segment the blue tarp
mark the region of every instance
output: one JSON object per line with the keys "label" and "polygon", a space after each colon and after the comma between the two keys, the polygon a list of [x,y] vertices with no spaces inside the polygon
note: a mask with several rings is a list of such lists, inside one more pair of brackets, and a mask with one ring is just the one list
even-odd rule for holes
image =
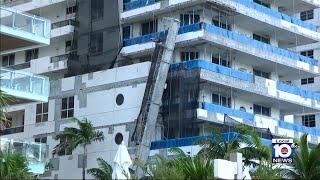
{"label": "blue tarp", "polygon": [[225,107],[209,103],[205,102],[203,104],[203,109],[213,112],[224,114],[228,114],[226,115],[237,117],[247,121],[251,124],[253,124],[254,119],[254,115],[250,113]]}
{"label": "blue tarp", "polygon": [[318,100],[320,100],[320,93],[317,93],[308,89],[303,88],[295,86],[290,85],[282,82],[277,82],[276,86],[278,90],[279,90],[290,93],[298,95],[302,97]]}
{"label": "blue tarp", "polygon": [[313,65],[317,65],[318,61],[314,59],[304,56],[288,50],[279,48],[275,46],[258,41],[246,36],[237,34],[237,33],[215,26],[211,24],[204,24],[204,29],[208,32],[223,36],[234,40],[245,44],[249,44],[257,48],[277,54],[282,55],[280,56],[285,56],[294,60],[302,61],[303,62]]}
{"label": "blue tarp", "polygon": [[[174,139],[164,140],[155,141],[151,142],[151,145],[150,150],[162,149],[169,148],[177,147],[190,146],[195,145],[200,139],[205,138],[214,139],[214,137],[212,136],[195,136],[191,137],[179,138]],[[236,137],[237,136],[241,135],[240,134],[236,132],[232,132],[228,133],[221,133],[222,137],[227,141],[229,141]],[[270,145],[272,144],[271,140],[267,139],[261,138],[262,143],[266,145]]]}
{"label": "blue tarp", "polygon": [[124,11],[130,10],[142,7],[156,3],[155,2],[155,0],[134,0],[130,2],[124,4]]}
{"label": "blue tarp", "polygon": [[151,39],[158,39],[162,40],[166,38],[167,32],[168,31],[163,31],[159,32],[153,33],[150,34],[141,36],[134,38],[124,40],[124,46],[129,46],[131,45],[143,43],[150,42],[153,40]]}
{"label": "blue tarp", "polygon": [[170,69],[175,70],[176,70],[180,67],[179,66],[183,65],[184,68],[188,69],[199,68],[208,70],[214,72],[237,78],[245,81],[252,82],[253,82],[253,75],[243,72],[235,70],[234,69],[223,66],[216,64],[203,60],[190,60],[192,61],[188,61],[180,63],[172,64],[170,68]]}
{"label": "blue tarp", "polygon": [[281,120],[279,120],[279,127],[285,129],[287,129],[295,131],[304,133],[308,133],[308,134],[316,136],[320,136],[320,129],[316,128],[305,127],[305,126],[298,124],[291,123]]}
{"label": "blue tarp", "polygon": [[295,17],[289,16],[285,14],[279,12],[273,9],[260,5],[256,3],[251,0],[233,0],[240,4],[242,4],[250,8],[254,9],[270,16],[272,16],[276,18],[281,19],[286,21],[300,26],[311,30],[313,31],[317,31],[318,27],[317,25],[303,21]]}
{"label": "blue tarp", "polygon": [[199,31],[201,28],[201,24],[203,23],[196,23],[194,24],[188,25],[180,27],[178,33],[179,34],[181,34],[191,32]]}

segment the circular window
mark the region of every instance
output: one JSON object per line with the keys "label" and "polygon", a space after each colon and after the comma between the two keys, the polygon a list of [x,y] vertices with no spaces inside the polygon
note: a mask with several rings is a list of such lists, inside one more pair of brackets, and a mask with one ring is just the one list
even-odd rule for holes
{"label": "circular window", "polygon": [[242,106],[240,107],[240,111],[246,112],[246,108]]}
{"label": "circular window", "polygon": [[121,133],[117,133],[115,137],[115,142],[118,146],[119,145],[122,143],[123,139],[123,135]]}
{"label": "circular window", "polygon": [[116,102],[118,106],[122,105],[124,101],[124,96],[122,94],[118,94],[116,98]]}

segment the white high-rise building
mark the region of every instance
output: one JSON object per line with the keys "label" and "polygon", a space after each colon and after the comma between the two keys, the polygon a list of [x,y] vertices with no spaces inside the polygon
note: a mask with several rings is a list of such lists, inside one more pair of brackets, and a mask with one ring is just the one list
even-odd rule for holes
{"label": "white high-rise building", "polygon": [[[225,126],[226,116],[234,121],[247,124],[260,130],[269,128],[273,137],[297,138],[304,133],[310,133],[309,142],[320,143],[320,117],[306,117],[302,120],[301,115],[320,114],[320,85],[318,61],[320,57],[320,11],[315,9],[320,8],[320,2],[307,0],[280,0],[276,1],[262,0],[134,0],[113,1],[107,0],[2,0],[1,9],[11,9],[43,17],[51,21],[51,34],[50,45],[46,42],[27,47],[1,49],[2,66],[10,69],[48,77],[50,81],[50,93],[47,99],[36,98],[32,101],[20,101],[8,107],[8,116],[12,121],[12,125],[1,131],[1,137],[46,143],[49,147],[49,157],[52,169],[44,173],[41,177],[64,179],[81,178],[83,151],[79,148],[72,152],[52,156],[52,150],[59,142],[53,138],[66,127],[74,126],[68,119],[72,117],[89,119],[96,128],[104,132],[105,141],[89,145],[86,164],[87,168],[97,167],[96,158],[101,157],[111,163],[117,149],[114,138],[120,132],[133,157],[136,149],[135,142],[131,141],[143,101],[144,93],[148,78],[150,65],[157,42],[166,38],[166,30],[171,26],[165,18],[174,18],[180,21],[180,27],[176,40],[173,59],[162,100],[162,105],[151,146],[151,156],[160,150],[176,146],[193,155],[200,149],[192,144],[197,137],[209,134],[209,125]],[[307,85],[299,84],[307,80]]]}

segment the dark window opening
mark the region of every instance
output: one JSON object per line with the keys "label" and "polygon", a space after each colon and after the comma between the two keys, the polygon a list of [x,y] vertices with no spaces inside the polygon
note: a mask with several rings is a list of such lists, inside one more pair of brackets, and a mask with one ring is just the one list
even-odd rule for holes
{"label": "dark window opening", "polygon": [[300,52],[300,54],[307,57],[314,58],[314,51],[312,50],[307,50],[309,51],[304,51]]}
{"label": "dark window opening", "polygon": [[301,79],[301,85],[309,84],[313,84],[314,82],[314,78],[304,78],[306,79]]}
{"label": "dark window opening", "polygon": [[212,103],[217,105],[227,107],[231,107],[231,98],[229,97],[224,96],[220,94],[217,94],[213,93],[212,96]]}
{"label": "dark window opening", "polygon": [[259,105],[254,104],[254,109],[253,107],[254,111],[254,114],[262,115],[267,116],[271,116],[271,108],[269,107],[267,107]]}
{"label": "dark window opening", "polygon": [[270,4],[262,1],[260,0],[254,0],[252,1],[263,6],[270,8]]}
{"label": "dark window opening", "polygon": [[193,24],[201,22],[200,21],[200,16],[199,14],[195,14],[191,12],[192,13],[180,14],[180,26],[184,26]]}
{"label": "dark window opening", "polygon": [[44,122],[48,121],[48,103],[39,103],[41,104],[37,104],[36,109],[36,123]]}
{"label": "dark window opening", "polygon": [[74,6],[66,8],[66,14],[69,15],[67,14],[72,14],[77,12],[77,6]]}
{"label": "dark window opening", "polygon": [[314,10],[310,10],[302,12],[300,14],[300,19],[303,21],[309,20],[314,18]]}
{"label": "dark window opening", "polygon": [[92,34],[90,40],[91,40],[90,45],[90,53],[94,54],[98,53],[102,53],[103,49],[103,32],[96,32]]}
{"label": "dark window opening", "polygon": [[199,52],[181,52],[180,56],[181,54],[181,61],[185,61],[194,60],[199,58]]}
{"label": "dark window opening", "polygon": [[253,69],[253,73],[254,75],[269,79],[270,78],[270,74],[266,72],[261,71],[256,69]]}
{"label": "dark window opening", "polygon": [[73,96],[71,97],[63,98],[62,101],[61,114],[61,118],[69,118],[74,116],[74,98]]}
{"label": "dark window opening", "polygon": [[91,19],[94,20],[98,20],[103,18],[104,14],[104,0],[91,0]]}
{"label": "dark window opening", "polygon": [[255,34],[253,34],[253,39],[254,39],[261,42],[265,43],[270,44],[270,38],[268,37],[263,36]]}
{"label": "dark window opening", "polygon": [[6,67],[11,66],[15,64],[15,54],[9,54],[11,55],[6,55],[2,57],[2,67]]}
{"label": "dark window opening", "polygon": [[141,26],[142,32],[141,30],[142,35],[145,35],[157,32],[157,20],[153,21],[146,22],[141,24]]}
{"label": "dark window opening", "polygon": [[123,36],[124,41],[126,39],[130,39],[131,37],[131,26],[126,26],[124,27],[123,28],[123,35],[122,33]]}
{"label": "dark window opening", "polygon": [[25,52],[25,56],[26,62],[28,62],[34,59],[38,59],[39,53],[39,49],[31,49],[33,50],[28,50]]}
{"label": "dark window opening", "polygon": [[315,115],[303,115],[302,118],[302,125],[306,126],[307,127],[316,127]]}

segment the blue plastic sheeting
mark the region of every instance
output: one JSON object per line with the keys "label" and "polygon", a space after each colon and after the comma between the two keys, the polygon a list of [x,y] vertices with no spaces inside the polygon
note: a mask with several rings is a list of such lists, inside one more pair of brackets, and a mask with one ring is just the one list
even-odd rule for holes
{"label": "blue plastic sheeting", "polygon": [[[150,150],[154,150],[161,149],[177,147],[189,146],[196,145],[199,140],[203,138],[214,139],[214,137],[212,136],[195,136],[191,137],[180,138],[165,140],[155,141],[151,142],[151,145]],[[238,136],[241,134],[235,132],[231,132],[229,133],[223,133],[221,134],[223,138],[227,141],[229,141]],[[271,140],[267,139],[261,138],[262,143],[266,145],[270,145],[272,144]]]}
{"label": "blue plastic sheeting", "polygon": [[203,104],[203,109],[213,112],[224,114],[228,114],[227,115],[236,117],[241,118],[246,121],[250,124],[253,124],[254,119],[254,115],[250,113],[225,107],[209,103],[205,102]]}
{"label": "blue plastic sheeting", "polygon": [[299,132],[307,133],[311,135],[318,136],[320,136],[320,129],[316,128],[305,127],[305,126],[297,124],[291,123],[281,120],[279,120],[279,127],[285,129],[287,129]]}
{"label": "blue plastic sheeting", "polygon": [[197,23],[193,24],[180,27],[178,33],[179,34],[181,34],[189,32],[190,32],[198,31],[203,28],[201,28],[202,23]]}
{"label": "blue plastic sheeting", "polygon": [[[167,31],[163,31],[159,32],[153,33],[147,35],[141,36],[134,38],[128,39],[123,41],[123,46],[129,46],[131,45],[143,43],[150,42],[153,40],[151,39],[158,39],[162,40],[165,39],[166,35],[167,35]],[[189,25],[186,26],[180,27],[178,33],[181,34],[189,32],[199,31],[201,28],[202,23],[198,23]]]}
{"label": "blue plastic sheeting", "polygon": [[166,38],[167,32],[168,31],[163,31],[159,32],[153,33],[146,35],[140,36],[138,37],[125,40],[124,41],[124,46],[129,46],[131,45],[143,43],[150,42],[154,39],[158,39],[163,40]]}
{"label": "blue plastic sheeting", "polygon": [[124,11],[135,9],[149,5],[154,4],[155,2],[155,0],[134,0],[130,2],[124,4]]}
{"label": "blue plastic sheeting", "polygon": [[249,44],[257,48],[277,54],[282,55],[280,56],[285,56],[291,59],[300,61],[313,65],[317,65],[318,61],[314,59],[304,56],[301,55],[291,51],[279,48],[275,46],[258,41],[246,36],[237,34],[238,33],[221,28],[218,27],[211,24],[204,24],[204,29],[209,32],[212,33],[220,35],[234,40],[245,44]]}
{"label": "blue plastic sheeting", "polygon": [[303,88],[295,86],[290,85],[285,83],[279,82],[277,82],[276,86],[278,90],[279,90],[290,93],[301,96],[302,97],[318,100],[320,100],[320,93],[317,93],[308,89]]}
{"label": "blue plastic sheeting", "polygon": [[180,67],[179,66],[183,65],[184,68],[187,69],[199,68],[208,70],[214,72],[237,78],[245,81],[252,82],[253,82],[253,77],[251,74],[235,70],[234,69],[223,66],[216,64],[203,60],[190,60],[192,61],[188,61],[180,63],[172,64],[170,68],[170,69],[175,70],[176,70]]}
{"label": "blue plastic sheeting", "polygon": [[309,29],[313,31],[317,31],[318,27],[317,25],[306,22],[303,21],[295,17],[289,16],[285,14],[279,12],[270,8],[263,6],[253,2],[252,0],[233,0],[240,4],[242,4],[248,7],[256,10],[273,17],[287,21],[305,28]]}

